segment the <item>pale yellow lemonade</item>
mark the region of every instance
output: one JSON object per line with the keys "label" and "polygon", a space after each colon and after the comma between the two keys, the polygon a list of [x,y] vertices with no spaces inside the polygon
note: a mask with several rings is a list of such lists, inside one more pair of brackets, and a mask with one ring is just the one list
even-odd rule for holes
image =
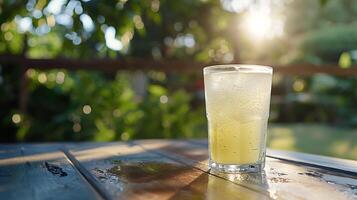
{"label": "pale yellow lemonade", "polygon": [[219,164],[231,164],[240,165],[256,163],[264,156],[266,139],[267,121],[269,114],[270,94],[271,88],[272,74],[271,70],[253,71],[237,67],[232,71],[213,71],[205,72],[205,84],[206,108],[209,127],[209,137],[210,159]]}

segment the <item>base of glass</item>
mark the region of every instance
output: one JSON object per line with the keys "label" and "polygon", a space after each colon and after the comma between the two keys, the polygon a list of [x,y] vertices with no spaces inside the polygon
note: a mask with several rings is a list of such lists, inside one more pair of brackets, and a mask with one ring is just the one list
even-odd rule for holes
{"label": "base of glass", "polygon": [[241,165],[227,164],[223,164],[217,163],[211,160],[210,159],[209,165],[211,170],[214,171],[228,173],[253,173],[260,172],[263,170],[264,166],[263,164],[245,164]]}

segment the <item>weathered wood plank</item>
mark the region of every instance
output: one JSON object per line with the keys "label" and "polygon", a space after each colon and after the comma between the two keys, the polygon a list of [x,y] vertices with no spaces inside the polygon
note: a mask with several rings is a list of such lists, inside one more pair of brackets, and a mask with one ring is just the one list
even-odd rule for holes
{"label": "weathered wood plank", "polygon": [[278,150],[268,149],[267,152],[267,156],[283,160],[291,161],[295,162],[308,164],[334,170],[340,171],[346,173],[350,173],[350,172],[356,175],[357,175],[357,161],[344,159],[335,158],[324,156],[315,155],[311,154],[295,152]]}
{"label": "weathered wood plank", "polygon": [[265,171],[261,174],[226,174],[209,171],[207,146],[205,146],[205,142],[197,141],[193,141],[189,142],[185,141],[155,140],[147,140],[145,141],[136,141],[136,143],[151,151],[164,155],[180,162],[187,163],[194,167],[231,181],[236,184],[256,190],[264,191],[269,194],[271,198],[288,199],[353,199],[357,198],[357,177],[351,174],[341,173],[311,166],[268,157],[266,163]]}
{"label": "weathered wood plank", "polygon": [[[68,154],[71,154],[76,161],[83,173],[93,177],[93,184],[99,185],[106,197],[113,199],[205,199],[210,196],[219,196],[224,194],[225,199],[245,199],[249,197],[256,199],[269,199],[269,196],[262,193],[256,192],[223,179],[209,174],[185,164],[177,162],[162,155],[147,151],[141,147],[132,143],[98,143],[94,144],[85,144],[68,148]],[[226,188],[226,192],[222,192],[221,188]]]}
{"label": "weathered wood plank", "polygon": [[58,151],[59,145],[0,145],[0,199],[4,199],[8,200],[15,199],[85,199],[101,199],[101,198],[71,164],[63,153],[64,152]]}

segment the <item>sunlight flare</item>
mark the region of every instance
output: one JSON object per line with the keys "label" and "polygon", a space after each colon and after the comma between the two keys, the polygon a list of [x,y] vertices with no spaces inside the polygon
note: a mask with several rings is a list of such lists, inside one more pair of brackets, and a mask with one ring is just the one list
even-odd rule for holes
{"label": "sunlight flare", "polygon": [[243,29],[246,33],[247,34],[254,39],[270,39],[280,37],[283,35],[284,31],[284,24],[282,20],[276,16],[273,15],[269,10],[265,9],[252,9],[244,16],[242,25]]}

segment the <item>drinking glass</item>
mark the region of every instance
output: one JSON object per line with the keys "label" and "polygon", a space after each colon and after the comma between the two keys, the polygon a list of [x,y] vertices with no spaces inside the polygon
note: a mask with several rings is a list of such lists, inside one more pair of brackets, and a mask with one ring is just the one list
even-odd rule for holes
{"label": "drinking glass", "polygon": [[260,172],[264,167],[265,161],[267,126],[269,114],[271,92],[272,76],[273,71],[271,67],[255,65],[238,65],[220,65],[205,67],[204,72],[205,97],[206,105],[206,113],[208,122],[209,138],[209,154],[210,158],[209,165],[212,170],[224,172]]}

